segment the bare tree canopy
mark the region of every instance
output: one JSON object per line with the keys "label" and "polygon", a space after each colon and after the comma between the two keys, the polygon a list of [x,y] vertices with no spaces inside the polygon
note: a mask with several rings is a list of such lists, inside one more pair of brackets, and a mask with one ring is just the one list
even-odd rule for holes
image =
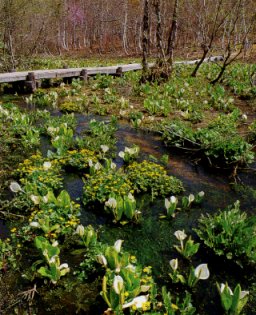
{"label": "bare tree canopy", "polygon": [[[81,51],[86,55],[97,53],[101,54],[108,53],[132,55],[142,53],[143,46],[147,45],[148,54],[172,62],[174,51],[178,51],[180,56],[193,57],[193,52],[202,53],[202,60],[208,55],[216,51],[223,51],[228,42],[238,48],[243,41],[246,50],[250,49],[255,41],[255,33],[251,27],[255,6],[254,0],[220,0],[216,1],[206,0],[172,0],[168,1],[158,0],[58,0],[0,0],[0,59],[8,60],[10,67],[14,68],[19,56],[29,56],[40,53],[59,54],[72,51]],[[148,42],[145,44],[145,32],[143,35],[144,15],[144,3],[148,4]],[[231,24],[235,26],[230,39]],[[192,75],[196,75],[197,69]],[[238,6],[239,10],[235,11]]]}

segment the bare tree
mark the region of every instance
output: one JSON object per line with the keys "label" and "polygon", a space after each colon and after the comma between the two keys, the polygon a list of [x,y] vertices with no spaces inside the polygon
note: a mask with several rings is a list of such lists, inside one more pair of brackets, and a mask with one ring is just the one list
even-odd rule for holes
{"label": "bare tree", "polygon": [[[201,38],[201,46],[203,53],[199,61],[193,71],[191,75],[192,77],[196,77],[198,71],[211,49],[218,32],[223,24],[229,13],[224,11],[223,15],[223,4],[224,0],[217,0],[216,4],[211,1],[200,0],[199,4],[196,8],[197,12],[195,12],[198,22],[199,29],[199,33]],[[212,3],[215,7],[214,13],[213,18],[211,17],[212,11]]]}
{"label": "bare tree", "polygon": [[[220,71],[215,79],[211,81],[212,85],[220,81],[227,67],[239,57],[243,51],[249,34],[254,27],[256,22],[256,11],[254,12],[252,17],[250,20],[249,25],[238,41],[237,35],[239,23],[243,18],[243,11],[242,9],[244,5],[244,0],[237,0],[235,4],[230,9],[231,14],[230,14],[228,22],[228,28],[226,34],[223,63],[220,67]],[[240,22],[240,26],[243,24]]]}

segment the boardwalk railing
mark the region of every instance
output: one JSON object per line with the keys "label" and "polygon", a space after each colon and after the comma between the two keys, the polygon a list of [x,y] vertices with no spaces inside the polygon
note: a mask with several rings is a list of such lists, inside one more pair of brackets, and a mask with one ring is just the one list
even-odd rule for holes
{"label": "boardwalk railing", "polygon": [[[49,79],[70,78],[77,77],[83,80],[87,80],[88,76],[99,74],[111,75],[115,75],[120,76],[125,72],[139,70],[143,69],[141,64],[129,64],[127,65],[122,65],[99,67],[73,68],[63,69],[42,70],[26,71],[18,72],[0,73],[0,83],[24,83],[29,89],[30,87],[33,91],[36,87],[36,82],[45,79]],[[213,62],[217,61],[222,60],[222,56],[216,56],[212,57],[206,58],[204,62]],[[198,60],[186,61],[175,62],[175,64],[195,64],[199,62],[199,58]],[[150,67],[154,66],[150,63]]]}

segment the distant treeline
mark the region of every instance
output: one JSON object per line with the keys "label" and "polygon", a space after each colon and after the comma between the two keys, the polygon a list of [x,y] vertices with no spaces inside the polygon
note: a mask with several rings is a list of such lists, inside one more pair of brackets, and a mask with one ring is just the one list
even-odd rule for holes
{"label": "distant treeline", "polygon": [[[18,56],[28,56],[40,53],[50,53],[54,54],[77,50],[83,51],[87,54],[94,53],[140,54],[142,49],[144,0],[4,0],[0,0],[0,59],[14,63]],[[255,39],[255,30],[252,26],[253,15],[255,10],[255,0],[180,0],[178,10],[178,34],[175,49],[189,57],[191,53],[204,49],[212,38],[211,50],[219,50],[230,40],[230,45],[237,46],[245,44],[246,49],[250,49]],[[149,30],[150,34],[150,41],[149,50],[152,54],[156,51],[157,35],[157,16],[153,5],[159,4],[160,12],[163,47],[167,47],[168,37],[172,23],[174,0],[150,0]]]}

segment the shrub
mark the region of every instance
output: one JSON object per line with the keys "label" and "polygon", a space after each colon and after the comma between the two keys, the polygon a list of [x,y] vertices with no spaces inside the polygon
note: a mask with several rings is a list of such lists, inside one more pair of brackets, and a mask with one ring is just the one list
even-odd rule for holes
{"label": "shrub", "polygon": [[256,217],[247,217],[246,213],[240,211],[240,205],[239,201],[236,201],[233,206],[229,206],[227,209],[212,216],[210,215],[202,215],[199,221],[199,227],[195,230],[202,241],[218,255],[224,255],[229,259],[235,259],[239,264],[244,259],[250,262],[256,262],[256,240],[254,236],[256,229]]}

